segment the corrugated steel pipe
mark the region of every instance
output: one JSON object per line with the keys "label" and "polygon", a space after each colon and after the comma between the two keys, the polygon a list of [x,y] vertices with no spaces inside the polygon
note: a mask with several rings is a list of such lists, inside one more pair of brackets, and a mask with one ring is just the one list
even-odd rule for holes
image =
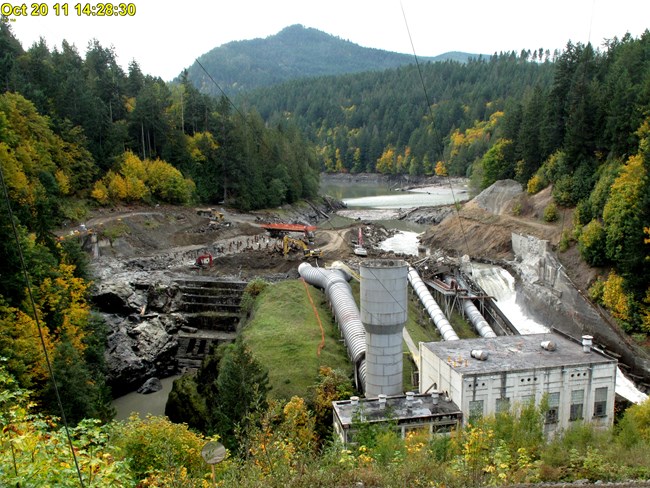
{"label": "corrugated steel pipe", "polygon": [[470,299],[468,298],[462,300],[463,307],[468,318],[482,337],[489,338],[496,337],[496,334]]}
{"label": "corrugated steel pipe", "polygon": [[361,321],[359,310],[354,299],[348,280],[350,279],[349,274],[337,269],[331,270],[320,268],[315,268],[308,263],[301,263],[298,269],[300,275],[307,283],[323,289],[333,309],[336,320],[341,331],[350,357],[356,369],[357,387],[365,390],[366,370],[365,364],[366,346],[365,330]]}
{"label": "corrugated steel pipe", "polygon": [[431,318],[441,334],[444,341],[459,340],[459,338],[448,320],[433,297],[415,269],[409,266],[408,277],[409,282]]}
{"label": "corrugated steel pipe", "polygon": [[[479,335],[486,338],[492,338],[497,337],[496,334],[469,297],[461,299],[463,308],[468,319],[474,326]],[[471,289],[459,277],[458,282],[459,287],[467,290]],[[452,279],[447,277],[446,281]]]}

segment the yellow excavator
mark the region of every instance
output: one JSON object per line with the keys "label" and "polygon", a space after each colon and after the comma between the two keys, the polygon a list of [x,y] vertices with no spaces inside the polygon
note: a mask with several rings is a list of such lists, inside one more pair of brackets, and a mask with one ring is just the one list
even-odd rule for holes
{"label": "yellow excavator", "polygon": [[285,235],[283,239],[283,253],[286,259],[292,247],[292,245],[302,250],[304,257],[310,258],[313,257],[321,257],[321,249],[310,249],[306,243],[299,239],[293,238],[287,235]]}

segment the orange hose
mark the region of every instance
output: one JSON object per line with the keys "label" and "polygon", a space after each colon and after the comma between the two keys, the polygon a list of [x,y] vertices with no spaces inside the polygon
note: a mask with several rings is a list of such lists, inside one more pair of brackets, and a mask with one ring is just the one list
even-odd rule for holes
{"label": "orange hose", "polygon": [[305,287],[306,293],[308,297],[315,315],[319,325],[321,333],[321,341],[318,347],[317,355],[320,357],[321,350],[325,347],[325,338],[324,331],[321,320],[309,291],[309,288],[305,280],[302,278],[300,279]]}

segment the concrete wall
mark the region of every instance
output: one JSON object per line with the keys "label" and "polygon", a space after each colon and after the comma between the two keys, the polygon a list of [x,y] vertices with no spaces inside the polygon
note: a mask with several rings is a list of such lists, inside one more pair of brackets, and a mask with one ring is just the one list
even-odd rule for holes
{"label": "concrete wall", "polygon": [[594,336],[594,342],[621,356],[621,361],[630,367],[632,372],[640,376],[650,377],[650,356],[633,343],[630,338],[609,323],[596,307],[585,296],[585,291],[577,289],[566,274],[556,256],[550,250],[548,241],[512,233],[512,244],[516,259],[514,266],[518,278],[517,287],[519,305],[526,310],[539,322],[576,338],[586,335]]}

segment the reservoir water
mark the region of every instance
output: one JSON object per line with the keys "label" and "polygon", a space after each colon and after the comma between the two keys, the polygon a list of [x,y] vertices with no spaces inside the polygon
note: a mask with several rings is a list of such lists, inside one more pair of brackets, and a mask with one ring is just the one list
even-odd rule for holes
{"label": "reservoir water", "polygon": [[[396,220],[400,211],[419,206],[430,206],[450,204],[455,201],[463,201],[469,198],[466,188],[458,184],[453,190],[448,187],[431,187],[408,191],[396,191],[387,184],[332,181],[330,180],[321,185],[321,194],[326,194],[344,202],[348,208],[337,213],[343,217],[355,220],[373,221],[391,229],[399,229],[398,233],[381,243],[381,249],[414,255],[418,254],[418,237],[427,227],[422,225]],[[547,328],[528,317],[525,310],[517,303],[513,277],[504,269],[492,266],[472,264],[474,277],[488,294],[496,297],[498,306],[518,328],[521,334],[540,333],[548,332]],[[113,405],[117,411],[116,420],[127,419],[132,412],[137,412],[142,418],[148,414],[157,415],[164,415],[165,404],[173,383],[178,376],[161,379],[163,386],[161,391],[145,395],[134,392],[115,399]],[[619,369],[617,377],[617,392],[628,398],[633,398],[637,403],[648,397],[635,388],[633,383],[623,376]]]}
{"label": "reservoir water", "polygon": [[467,200],[469,196],[466,183],[424,187],[411,189],[407,191],[397,191],[386,182],[369,182],[357,181],[345,182],[335,179],[329,179],[325,178],[320,188],[320,193],[331,196],[344,202],[349,209],[402,210],[424,206],[446,205]]}
{"label": "reservoir water", "polygon": [[345,180],[324,177],[321,184],[320,193],[324,195],[328,195],[344,202],[348,208],[336,212],[339,216],[354,220],[370,221],[390,229],[400,231],[380,244],[381,250],[413,255],[418,255],[418,236],[426,230],[428,226],[397,219],[401,212],[417,207],[426,207],[444,205],[465,201],[469,198],[467,186],[464,182],[455,182],[450,185],[442,185],[414,188],[407,191],[396,190],[394,185],[386,182]]}
{"label": "reservoir water", "polygon": [[[380,247],[385,250],[414,255],[418,254],[418,236],[425,230],[426,226],[400,220],[396,220],[400,211],[419,206],[443,205],[468,199],[466,187],[462,184],[452,187],[431,187],[415,189],[411,191],[396,191],[388,183],[368,182],[351,182],[325,179],[321,187],[321,192],[344,202],[348,208],[339,212],[344,221],[340,225],[349,225],[349,219],[355,220],[372,221],[391,229],[398,229],[398,233],[381,243]],[[135,411],[143,418],[148,414],[157,415],[164,415],[165,404],[173,383],[178,376],[161,379],[163,387],[161,391],[144,395],[133,392],[115,399],[112,404],[117,409],[116,419],[121,420],[128,418]]]}

